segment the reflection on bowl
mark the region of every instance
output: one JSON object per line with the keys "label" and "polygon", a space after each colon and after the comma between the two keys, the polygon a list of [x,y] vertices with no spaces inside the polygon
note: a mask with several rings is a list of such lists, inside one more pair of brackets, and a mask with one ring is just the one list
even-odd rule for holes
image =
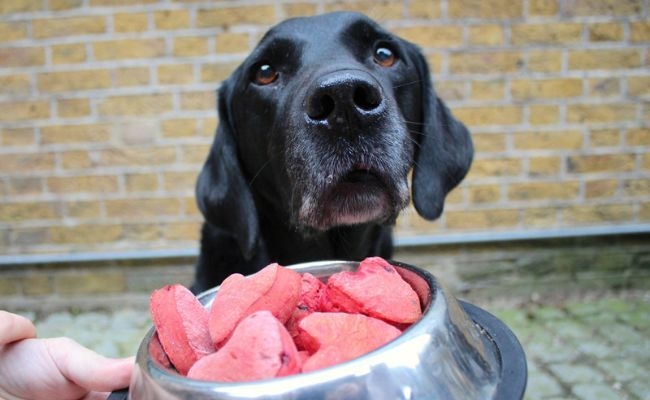
{"label": "reflection on bowl", "polygon": [[[400,399],[523,399],[527,376],[525,356],[519,342],[509,329],[493,316],[479,308],[467,303],[459,303],[428,271],[398,262],[391,262],[400,274],[418,293],[423,311],[422,319],[404,331],[398,338],[379,348],[358,358],[316,371],[278,378],[244,383],[227,383],[192,380],[182,376],[158,357],[160,346],[153,327],[146,335],[139,348],[129,392],[129,399],[138,400],[221,399],[225,400],[256,399],[328,400],[363,399],[395,400]],[[308,272],[324,280],[336,272],[356,269],[359,263],[346,261],[320,261],[288,266],[300,273]],[[209,308],[219,287],[200,294],[198,299]]]}

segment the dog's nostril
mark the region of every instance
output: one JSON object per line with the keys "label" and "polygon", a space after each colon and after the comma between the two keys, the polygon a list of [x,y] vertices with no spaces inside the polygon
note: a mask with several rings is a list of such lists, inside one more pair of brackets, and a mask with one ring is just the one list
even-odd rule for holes
{"label": "dog's nostril", "polygon": [[314,120],[324,120],[334,111],[335,107],[335,100],[328,94],[322,94],[321,96],[317,96],[311,99],[309,103],[307,113],[310,118]]}
{"label": "dog's nostril", "polygon": [[359,85],[355,90],[353,96],[353,101],[355,106],[365,111],[371,111],[378,107],[381,102],[381,97],[379,91],[375,87],[368,85]]}

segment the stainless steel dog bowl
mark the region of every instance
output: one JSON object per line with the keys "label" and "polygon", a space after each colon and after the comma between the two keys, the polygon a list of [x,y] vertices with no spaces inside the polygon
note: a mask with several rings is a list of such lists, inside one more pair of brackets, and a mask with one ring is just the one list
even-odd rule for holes
{"label": "stainless steel dog bowl", "polygon": [[[159,344],[153,328],[148,332],[139,348],[127,398],[134,400],[200,399],[270,399],[315,400],[374,399],[382,400],[411,399],[523,399],[527,376],[525,356],[517,339],[507,327],[492,315],[473,305],[457,301],[430,273],[415,267],[392,261],[400,274],[418,293],[424,312],[420,321],[414,324],[393,341],[359,358],[313,372],[285,377],[244,383],[224,383],[193,380],[180,375],[173,369],[167,368],[153,357],[150,349]],[[324,279],[336,272],[356,269],[358,262],[326,261],[294,265],[290,267],[301,273],[307,272]],[[200,295],[199,300],[208,307],[219,288],[215,288]]]}

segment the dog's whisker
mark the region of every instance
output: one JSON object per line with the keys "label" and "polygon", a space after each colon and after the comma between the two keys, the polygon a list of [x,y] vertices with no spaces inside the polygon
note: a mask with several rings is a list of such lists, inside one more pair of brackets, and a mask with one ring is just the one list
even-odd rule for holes
{"label": "dog's whisker", "polygon": [[420,166],[415,158],[413,161],[413,167],[412,169],[413,171],[420,168]]}
{"label": "dog's whisker", "polygon": [[424,125],[424,122],[420,121],[414,121],[406,119],[403,117],[401,117],[401,122],[408,125],[417,125],[421,126]]}
{"label": "dog's whisker", "polygon": [[423,129],[416,127],[406,127],[406,132],[408,132],[410,134],[419,138],[419,137],[427,135],[423,132]]}
{"label": "dog's whisker", "polygon": [[418,130],[410,130],[409,128],[408,133],[409,133],[414,136],[421,137],[419,136],[424,136],[426,135],[422,132]]}
{"label": "dog's whisker", "polygon": [[416,84],[418,84],[422,82],[423,81],[419,79],[413,81],[407,82],[397,85],[393,85],[393,89],[394,87],[395,89],[411,85]]}
{"label": "dog's whisker", "polygon": [[421,144],[414,138],[409,135],[408,135],[409,136],[408,138],[418,150],[421,148]]}
{"label": "dog's whisker", "polygon": [[256,179],[266,167],[267,166],[269,165],[273,158],[274,157],[269,157],[269,158],[258,170],[254,175],[249,182],[249,186],[252,186],[254,182]]}
{"label": "dog's whisker", "polygon": [[419,127],[423,127],[426,125],[423,123],[413,122],[409,122],[405,124],[408,126]]}

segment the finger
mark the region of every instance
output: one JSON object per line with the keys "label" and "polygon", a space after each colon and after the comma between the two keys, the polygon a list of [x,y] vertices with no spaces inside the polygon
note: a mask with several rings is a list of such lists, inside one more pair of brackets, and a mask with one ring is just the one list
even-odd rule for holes
{"label": "finger", "polygon": [[32,322],[25,317],[15,314],[0,310],[0,345],[7,344],[18,340],[36,337],[36,329]]}
{"label": "finger", "polygon": [[0,385],[3,389],[12,394],[8,399],[77,399],[89,392],[63,376],[45,344],[47,340],[34,338],[17,341],[0,347]]}
{"label": "finger", "polygon": [[134,363],[134,357],[117,359],[104,357],[68,338],[58,338],[54,339],[46,339],[46,344],[52,358],[61,372],[66,378],[89,391],[108,392],[128,387]]}

